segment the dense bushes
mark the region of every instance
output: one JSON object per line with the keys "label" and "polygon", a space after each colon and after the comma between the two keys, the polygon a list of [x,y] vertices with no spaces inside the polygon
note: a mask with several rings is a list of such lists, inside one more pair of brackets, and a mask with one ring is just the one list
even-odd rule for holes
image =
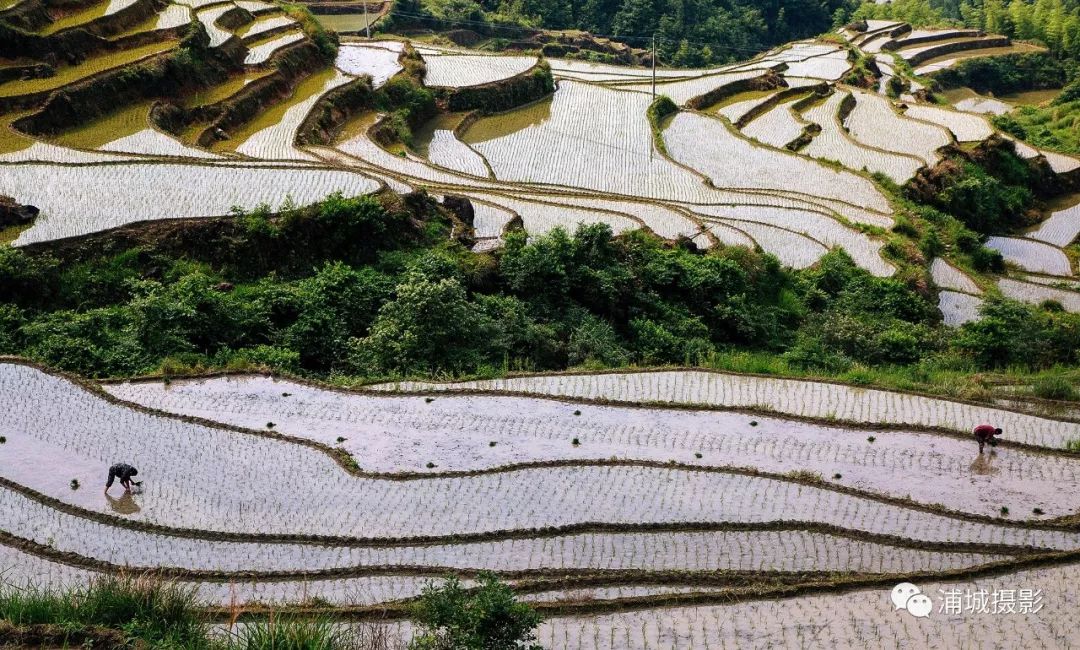
{"label": "dense bushes", "polygon": [[542,650],[536,642],[535,629],[541,621],[540,615],[528,603],[518,602],[512,589],[490,574],[482,574],[475,590],[466,589],[456,578],[449,578],[443,586],[429,585],[413,608],[413,618],[419,630],[409,646],[410,650]]}
{"label": "dense bushes", "polygon": [[991,300],[984,306],[981,320],[964,325],[955,342],[956,350],[980,367],[997,368],[1013,366],[1048,367],[1058,363],[1073,364],[1080,362],[1080,316],[1053,309],[1042,309],[1005,300]]}
{"label": "dense bushes", "polygon": [[1066,84],[1068,77],[1063,63],[1044,53],[1030,53],[962,60],[953,67],[942,69],[934,73],[935,80],[944,88],[969,87],[980,93],[1007,94],[1030,90],[1060,88]]}
{"label": "dense bushes", "polygon": [[670,3],[651,0],[589,0],[585,2],[571,2],[567,0],[521,0],[514,2],[499,0],[398,0],[390,17],[390,28],[402,30],[419,27],[441,30],[462,28],[505,39],[513,39],[527,28],[579,29],[616,37],[637,48],[648,47],[650,37],[656,34],[660,60],[673,66],[688,67],[746,59],[749,53],[793,40],[814,36],[826,31],[845,18],[855,4],[849,0],[826,0],[819,2],[788,0],[766,3],[746,1],[690,0]]}
{"label": "dense bushes", "polygon": [[[0,249],[0,353],[22,355],[89,376],[138,374],[160,369],[178,373],[191,368],[264,366],[323,377],[333,373],[367,377],[497,372],[507,369],[549,370],[579,365],[605,367],[635,364],[706,364],[734,349],[783,354],[793,367],[840,372],[861,366],[911,365],[931,360],[973,368],[1019,365],[1034,368],[1075,361],[1080,316],[1002,302],[989,306],[986,319],[957,333],[940,325],[934,299],[919,275],[906,272],[893,279],[872,278],[841,251],[830,252],[815,268],[787,271],[771,256],[740,247],[699,252],[690,242],[669,244],[641,231],[614,238],[606,225],[586,226],[571,235],[560,230],[528,240],[522,231],[508,235],[505,247],[493,254],[474,254],[448,238],[452,219],[422,195],[351,199],[335,196],[314,207],[272,215],[264,208],[226,220],[160,226],[167,232],[153,242],[116,234],[51,249],[49,254]],[[947,215],[921,207],[919,227],[903,224],[929,255],[948,248],[974,266],[982,249],[978,237]]]}
{"label": "dense bushes", "polygon": [[954,154],[932,168],[920,171],[906,186],[906,195],[914,200],[941,210],[957,218],[974,231],[986,234],[998,234],[1029,225],[1038,216],[1031,212],[1036,191],[1042,187],[1044,180],[1032,165],[1021,159],[1006,145],[986,146],[968,154]]}

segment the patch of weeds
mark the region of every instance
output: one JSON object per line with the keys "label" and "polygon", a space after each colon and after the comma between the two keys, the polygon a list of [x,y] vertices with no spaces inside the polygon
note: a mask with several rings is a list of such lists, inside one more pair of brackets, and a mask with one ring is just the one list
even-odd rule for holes
{"label": "patch of weeds", "polygon": [[1073,452],[1080,452],[1080,438],[1069,440],[1066,444],[1066,449]]}
{"label": "patch of weeds", "polygon": [[1076,400],[1078,396],[1075,388],[1065,377],[1055,376],[1049,377],[1040,377],[1033,382],[1032,391],[1035,396],[1043,399],[1058,400]]}
{"label": "patch of weeds", "polygon": [[786,473],[785,476],[795,480],[819,483],[825,482],[822,476],[820,473],[809,470],[793,470]]}
{"label": "patch of weeds", "polygon": [[78,490],[80,486],[80,482],[76,479],[72,479],[69,484],[72,491],[77,490]]}
{"label": "patch of weeds", "polygon": [[1005,517],[1009,516],[1009,508],[1006,506],[1001,506],[1000,511],[999,509],[1000,516]]}
{"label": "patch of weeds", "polygon": [[573,437],[572,444],[574,446],[578,446],[581,444],[579,439],[575,437],[574,439]]}

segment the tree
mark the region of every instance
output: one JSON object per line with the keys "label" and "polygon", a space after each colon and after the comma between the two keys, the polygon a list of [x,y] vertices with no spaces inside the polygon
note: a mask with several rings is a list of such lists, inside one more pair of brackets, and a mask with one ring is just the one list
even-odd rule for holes
{"label": "tree", "polygon": [[395,288],[396,297],[381,307],[367,337],[352,340],[352,363],[360,370],[374,374],[423,372],[428,373],[448,372],[457,373],[474,370],[483,360],[482,349],[487,327],[481,312],[467,297],[465,289],[457,279],[447,278],[435,280],[416,273]]}
{"label": "tree", "polygon": [[412,616],[420,631],[410,644],[410,650],[542,650],[536,642],[534,630],[541,620],[540,615],[528,604],[517,601],[511,588],[490,574],[482,574],[479,579],[479,586],[474,590],[465,589],[457,578],[449,577],[443,586],[428,585],[413,609]]}

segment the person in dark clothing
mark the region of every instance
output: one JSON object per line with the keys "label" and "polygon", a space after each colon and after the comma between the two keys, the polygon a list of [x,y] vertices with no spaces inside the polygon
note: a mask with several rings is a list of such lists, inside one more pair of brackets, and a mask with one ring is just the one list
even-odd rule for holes
{"label": "person in dark clothing", "polygon": [[120,483],[126,491],[130,491],[132,482],[130,478],[138,474],[137,469],[127,464],[122,463],[118,463],[110,466],[108,478],[105,488],[106,494],[113,484],[115,479],[119,479]]}
{"label": "person in dark clothing", "polygon": [[973,433],[979,445],[979,454],[983,453],[985,444],[990,443],[993,447],[994,442],[993,438],[1002,434],[1002,429],[994,427],[988,424],[981,424],[974,428]]}

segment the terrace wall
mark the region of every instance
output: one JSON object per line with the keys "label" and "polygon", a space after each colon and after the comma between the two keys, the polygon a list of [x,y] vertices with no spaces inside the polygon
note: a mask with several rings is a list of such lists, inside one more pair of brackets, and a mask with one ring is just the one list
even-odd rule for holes
{"label": "terrace wall", "polygon": [[1007,47],[1011,45],[1011,39],[1006,36],[955,42],[941,45],[916,54],[906,61],[913,67],[936,57],[968,50],[999,47]]}
{"label": "terrace wall", "polygon": [[530,69],[518,75],[484,85],[439,90],[449,111],[456,112],[478,110],[484,113],[493,113],[505,111],[539,100],[555,90],[549,65],[542,60]]}

